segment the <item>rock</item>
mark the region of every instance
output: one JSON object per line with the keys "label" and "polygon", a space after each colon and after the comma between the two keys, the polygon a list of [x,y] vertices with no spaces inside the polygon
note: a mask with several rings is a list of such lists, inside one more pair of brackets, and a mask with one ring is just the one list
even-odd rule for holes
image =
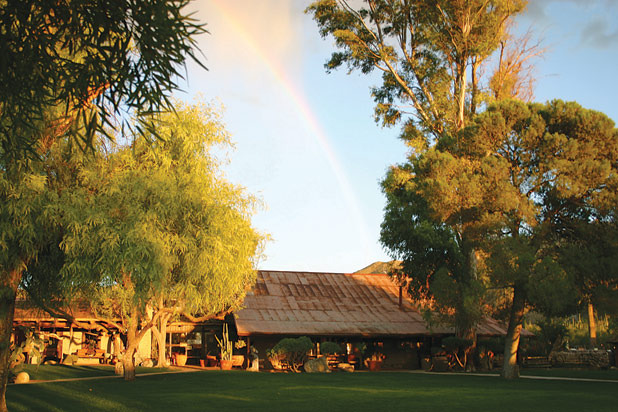
{"label": "rock", "polygon": [[16,375],[15,382],[16,384],[20,384],[27,383],[30,381],[30,377],[28,373],[26,372],[20,372]]}
{"label": "rock", "polygon": [[308,360],[304,365],[304,370],[308,373],[320,372],[324,373],[326,372],[330,372],[328,365],[326,355],[316,359]]}
{"label": "rock", "polygon": [[573,350],[571,351],[552,352],[549,357],[551,364],[557,366],[584,367],[588,367],[598,369],[603,369],[610,366],[610,357],[608,351],[590,350]]}
{"label": "rock", "polygon": [[348,363],[342,363],[344,362],[337,364],[337,368],[345,372],[354,372],[354,365],[352,365]]}

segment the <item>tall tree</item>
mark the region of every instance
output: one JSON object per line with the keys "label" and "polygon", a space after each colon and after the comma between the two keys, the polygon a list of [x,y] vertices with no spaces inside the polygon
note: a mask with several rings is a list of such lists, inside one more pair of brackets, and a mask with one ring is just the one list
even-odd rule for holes
{"label": "tall tree", "polygon": [[[618,187],[615,168],[615,157],[618,153],[618,135],[613,122],[601,113],[583,109],[578,104],[556,101],[543,105],[504,101],[480,114],[458,139],[443,140],[439,146],[411,160],[412,171],[404,182],[407,186],[400,185],[394,190],[410,191],[424,200],[435,222],[460,227],[489,254],[487,267],[490,280],[498,285],[512,288],[513,294],[505,348],[504,376],[510,378],[518,376],[516,358],[525,307],[529,303],[550,314],[567,305],[574,296],[574,277],[561,267],[552,230],[552,220],[566,212],[565,203],[577,204],[581,211],[584,205],[600,209],[607,201],[614,202]],[[410,205],[412,219],[418,214],[414,205]]]}
{"label": "tall tree", "polygon": [[481,96],[482,86],[479,70],[506,37],[506,28],[509,21],[524,8],[526,1],[522,0],[429,0],[409,1],[365,0],[362,7],[354,8],[347,0],[321,0],[313,3],[306,11],[312,13],[323,36],[333,36],[340,51],[334,53],[326,65],[328,71],[346,64],[349,69],[368,73],[376,69],[382,73],[382,84],[372,90],[376,105],[376,118],[389,126],[402,119],[411,128],[418,130],[427,138],[439,139],[463,128],[470,115],[475,113],[482,103]]}
{"label": "tall tree", "polygon": [[[175,89],[181,66],[187,57],[195,59],[194,36],[204,32],[204,28],[182,12],[187,2],[159,0],[148,2],[125,0],[116,2],[73,0],[50,1],[44,0],[2,0],[0,4],[0,53],[3,57],[0,67],[0,171],[3,189],[1,193],[2,234],[0,280],[0,411],[6,411],[5,393],[8,376],[8,355],[16,292],[24,270],[36,257],[39,248],[36,237],[42,217],[28,198],[41,191],[41,168],[36,164],[41,158],[40,146],[48,139],[69,136],[83,146],[91,146],[97,133],[104,133],[120,119],[127,118],[124,113],[148,114],[169,106],[168,96]],[[137,131],[148,129],[148,122],[139,120],[136,127]]]}
{"label": "tall tree", "polygon": [[483,315],[482,306],[484,291],[484,278],[469,276],[469,267],[475,263],[469,261],[475,244],[469,243],[471,237],[466,235],[464,226],[442,221],[432,209],[432,200],[424,197],[422,189],[424,183],[420,169],[422,165],[415,159],[409,163],[391,169],[383,183],[383,190],[387,198],[384,220],[381,226],[381,243],[398,259],[402,260],[402,269],[406,276],[407,287],[411,296],[433,312],[425,312],[439,315],[438,321],[442,323],[455,324],[457,336],[473,340],[471,333]]}
{"label": "tall tree", "polygon": [[[333,53],[325,68],[331,70],[345,65],[350,69],[368,73],[376,70],[382,73],[382,83],[373,89],[376,119],[386,126],[404,122],[401,136],[408,144],[412,157],[421,154],[440,141],[456,138],[469,121],[483,106],[491,77],[482,79],[482,68],[509,38],[507,29],[513,17],[523,10],[526,4],[524,0],[478,0],[466,1],[400,0],[396,1],[366,0],[359,8],[344,0],[321,0],[313,3],[306,11],[312,13],[323,36],[333,36],[339,51]],[[474,339],[474,325],[480,313],[479,307],[473,307],[481,291],[477,269],[476,240],[469,231],[463,229],[462,223],[452,220],[448,223],[433,219],[432,215],[419,210],[416,218],[417,226],[409,229],[420,230],[421,239],[428,237],[439,241],[433,246],[447,248],[434,252],[450,256],[448,264],[428,269],[432,272],[443,274],[436,279],[455,281],[459,297],[449,294],[430,294],[435,298],[443,297],[445,306],[456,304],[461,310],[456,319],[458,335]],[[419,261],[399,248],[404,241],[395,237],[398,230],[391,224],[395,219],[388,210],[383,229],[382,241],[397,258],[402,258],[412,280],[409,284],[412,288],[420,288],[412,268]],[[506,71],[500,64],[507,61],[500,59],[496,72]],[[427,233],[430,227],[438,231],[435,236]],[[443,285],[447,291],[447,283],[441,282],[434,285]],[[422,293],[424,289],[419,289],[411,293]],[[446,242],[447,232],[452,237]],[[390,176],[384,185],[390,185]],[[457,226],[444,227],[452,223]],[[410,259],[406,264],[406,254]]]}
{"label": "tall tree", "polygon": [[66,256],[64,273],[67,284],[82,291],[81,296],[89,297],[98,315],[109,318],[120,317],[127,332],[127,344],[123,360],[125,379],[134,379],[134,356],[141,339],[160,318],[169,313],[186,314],[190,316],[210,317],[238,306],[255,278],[254,264],[262,238],[251,226],[250,217],[255,205],[255,199],[246,195],[242,189],[225,181],[212,154],[213,145],[229,145],[229,138],[216,112],[204,105],[189,106],[178,104],[174,112],[153,118],[163,139],[151,145],[141,140],[127,147],[120,147],[85,172],[82,189],[66,196],[67,203],[61,212],[66,232],[61,244]]}
{"label": "tall tree", "polygon": [[615,199],[609,197],[604,201],[593,206],[576,198],[559,199],[552,195],[552,203],[560,203],[562,213],[553,215],[549,222],[555,241],[555,247],[559,254],[561,263],[574,276],[577,289],[579,293],[581,309],[587,312],[589,325],[590,347],[597,347],[596,334],[596,313],[599,309],[603,313],[615,313],[615,302],[618,295],[618,272],[616,268],[616,259],[618,255],[618,229],[616,225],[615,206]]}

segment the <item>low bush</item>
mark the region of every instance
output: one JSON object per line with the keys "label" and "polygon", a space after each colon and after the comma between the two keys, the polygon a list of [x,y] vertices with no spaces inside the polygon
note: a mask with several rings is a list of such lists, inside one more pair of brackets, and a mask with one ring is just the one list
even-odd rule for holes
{"label": "low bush", "polygon": [[285,338],[280,341],[271,349],[266,353],[272,365],[276,368],[286,369],[288,368],[298,373],[306,360],[308,352],[313,348],[313,343],[309,338],[304,336],[305,337],[293,338]]}
{"label": "low bush", "polygon": [[[472,340],[458,337],[454,336],[450,336],[442,339],[442,346],[448,354],[448,357],[457,362],[460,368],[465,368],[467,363],[467,359],[466,350],[472,346],[473,342]],[[463,358],[459,357],[463,354]]]}
{"label": "low bush", "polygon": [[327,355],[340,354],[344,352],[341,346],[338,344],[334,342],[327,341],[320,344],[320,353],[323,354]]}

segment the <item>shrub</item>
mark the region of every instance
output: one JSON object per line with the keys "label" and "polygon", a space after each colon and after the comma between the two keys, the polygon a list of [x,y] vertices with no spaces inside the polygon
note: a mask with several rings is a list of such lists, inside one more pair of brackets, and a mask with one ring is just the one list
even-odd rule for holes
{"label": "shrub", "polygon": [[327,341],[320,344],[320,353],[326,355],[339,354],[343,353],[343,351],[340,345],[334,342]]}
{"label": "shrub", "polygon": [[[469,339],[462,338],[455,336],[450,336],[442,339],[442,346],[449,355],[449,356],[453,358],[461,368],[465,367],[467,363],[467,356],[465,352],[473,343],[473,341]],[[459,354],[460,350],[464,355],[463,359],[459,359]]]}
{"label": "shrub", "polygon": [[307,337],[300,337],[298,338],[284,338],[271,349],[267,353],[269,359],[275,368],[278,368],[274,363],[279,363],[282,369],[286,366],[298,373],[306,360],[308,352],[313,348],[313,342]]}
{"label": "shrub", "polygon": [[477,340],[477,350],[486,352],[490,351],[496,354],[504,352],[504,339],[500,337],[492,337],[490,338],[485,338]]}
{"label": "shrub", "polygon": [[472,340],[467,339],[454,336],[450,336],[442,339],[442,347],[449,352],[457,352],[460,350],[464,350],[468,348],[473,344]]}

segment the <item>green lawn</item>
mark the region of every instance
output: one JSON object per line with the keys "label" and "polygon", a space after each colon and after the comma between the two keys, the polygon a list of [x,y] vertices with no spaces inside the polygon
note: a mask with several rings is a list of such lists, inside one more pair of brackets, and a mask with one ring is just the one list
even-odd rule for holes
{"label": "green lawn", "polygon": [[225,410],[312,411],[319,410],[338,411],[376,411],[380,410],[415,411],[616,411],[618,407],[618,383],[522,380],[506,381],[494,377],[387,372],[379,373],[281,374],[241,372],[202,371],[183,374],[170,374],[142,377],[133,382],[111,379],[10,386],[6,394],[10,411],[182,411]]}
{"label": "green lawn", "polygon": [[[31,364],[18,366],[13,373],[24,371],[28,372],[31,380],[52,380],[72,378],[80,378],[98,376],[105,376],[114,375],[114,367],[109,365],[78,365],[74,366],[66,365],[32,365]],[[136,373],[144,373],[165,372],[170,370],[166,368],[154,368],[136,367]]]}
{"label": "green lawn", "polygon": [[562,377],[592,379],[618,380],[618,369],[602,370],[572,369],[566,368],[531,368],[527,369],[521,369],[521,376],[539,376]]}

